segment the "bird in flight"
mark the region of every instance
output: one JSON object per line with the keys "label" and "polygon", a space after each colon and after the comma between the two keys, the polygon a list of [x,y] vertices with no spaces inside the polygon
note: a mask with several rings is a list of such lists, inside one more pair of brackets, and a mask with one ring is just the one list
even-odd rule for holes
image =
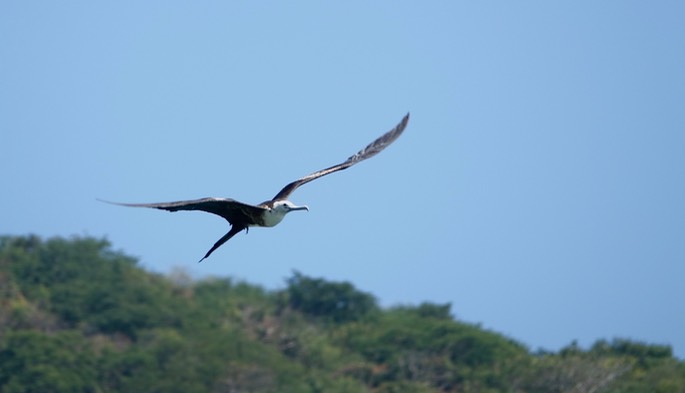
{"label": "bird in flight", "polygon": [[307,206],[298,206],[289,201],[288,197],[299,187],[314,180],[332,173],[346,169],[379,153],[397,139],[405,129],[409,120],[409,113],[407,113],[398,125],[372,142],[367,146],[341,163],[315,172],[291,182],[284,187],[270,200],[254,205],[244,203],[228,198],[205,198],[194,200],[159,203],[120,203],[105,201],[112,204],[130,207],[139,207],[154,208],[173,212],[183,210],[197,210],[212,213],[222,217],[228,221],[231,226],[230,230],[214,244],[199,262],[207,258],[218,248],[242,230],[248,231],[249,227],[272,227],[281,222],[287,213],[300,210],[309,210]]}

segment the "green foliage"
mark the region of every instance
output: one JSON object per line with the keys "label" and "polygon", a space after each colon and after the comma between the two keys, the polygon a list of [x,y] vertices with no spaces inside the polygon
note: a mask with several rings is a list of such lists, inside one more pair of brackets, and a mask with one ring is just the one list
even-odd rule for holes
{"label": "green foliage", "polygon": [[685,392],[685,363],[674,358],[670,347],[623,340],[599,341],[587,351],[573,344],[556,353],[531,354],[524,346],[508,338],[452,319],[450,304],[427,303],[381,310],[372,295],[358,290],[350,283],[331,282],[294,272],[283,291],[270,292],[256,286],[222,277],[194,282],[180,270],[167,278],[140,270],[135,259],[111,250],[108,241],[86,238],[43,240],[34,236],[0,237],[0,392],[334,392],[415,393],[440,392],[507,392],[526,393],[569,392],[630,393],[647,392],[670,393]]}
{"label": "green foliage", "polygon": [[85,340],[77,334],[70,332],[63,332],[53,335],[47,335],[32,331],[11,331],[4,335],[0,349],[0,391],[9,392],[92,392],[97,390],[95,356]]}
{"label": "green foliage", "polygon": [[438,304],[427,302],[423,302],[418,307],[404,306],[396,307],[395,310],[404,312],[414,314],[419,317],[426,318],[432,318],[448,320],[452,320],[451,311],[451,303],[442,304]]}
{"label": "green foliage", "polygon": [[366,317],[378,309],[375,298],[371,295],[357,290],[349,283],[328,282],[324,280],[307,277],[298,272],[294,272],[293,276],[287,280],[288,306],[305,314],[339,323],[360,320]]}
{"label": "green foliage", "polygon": [[133,337],[138,329],[177,323],[172,304],[168,298],[170,285],[163,279],[135,268],[135,260],[110,250],[108,241],[76,238],[70,241],[58,238],[43,242],[33,237],[4,241],[3,255],[12,254],[13,262],[8,264],[8,268],[24,294],[43,307],[58,316],[61,322],[71,327],[85,323],[92,329],[105,333],[120,333]]}
{"label": "green foliage", "polygon": [[479,380],[476,392],[489,388],[504,389],[511,383],[517,362],[528,355],[525,348],[501,336],[484,331],[476,327],[446,319],[442,313],[436,319],[431,312],[425,317],[421,311],[427,308],[425,304],[417,309],[403,307],[388,311],[377,321],[356,324],[340,330],[339,336],[340,342],[351,350],[363,354],[368,361],[386,366],[371,379],[375,385],[400,380],[419,381],[423,386],[428,384],[440,390],[464,389],[475,380]]}

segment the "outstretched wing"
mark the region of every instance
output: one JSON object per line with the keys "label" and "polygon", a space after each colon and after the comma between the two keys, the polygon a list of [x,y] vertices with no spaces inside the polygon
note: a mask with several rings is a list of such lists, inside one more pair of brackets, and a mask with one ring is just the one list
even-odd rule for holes
{"label": "outstretched wing", "polygon": [[217,241],[209,250],[205,255],[198,263],[209,257],[214,251],[230,239],[236,234],[246,228],[242,226],[238,225],[232,225],[230,231]]}
{"label": "outstretched wing", "polygon": [[409,112],[397,126],[380,137],[342,163],[317,171],[290,183],[283,188],[272,200],[280,200],[287,199],[289,195],[299,187],[311,181],[326,175],[342,170],[346,169],[357,163],[372,157],[380,152],[397,139],[402,133],[406,127],[409,120]]}
{"label": "outstretched wing", "polygon": [[265,209],[261,207],[247,204],[228,198],[205,198],[196,200],[169,202],[167,203],[118,203],[101,200],[104,202],[122,206],[154,208],[173,212],[183,210],[197,210],[212,213],[220,216],[226,219],[230,224],[244,227],[255,222],[255,218],[260,218]]}

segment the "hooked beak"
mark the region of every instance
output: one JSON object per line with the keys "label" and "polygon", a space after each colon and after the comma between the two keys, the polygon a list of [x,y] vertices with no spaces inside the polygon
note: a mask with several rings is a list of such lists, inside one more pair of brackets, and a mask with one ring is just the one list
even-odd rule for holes
{"label": "hooked beak", "polygon": [[308,207],[305,205],[301,206],[295,206],[291,208],[290,207],[290,211],[300,210],[304,210],[309,211]]}

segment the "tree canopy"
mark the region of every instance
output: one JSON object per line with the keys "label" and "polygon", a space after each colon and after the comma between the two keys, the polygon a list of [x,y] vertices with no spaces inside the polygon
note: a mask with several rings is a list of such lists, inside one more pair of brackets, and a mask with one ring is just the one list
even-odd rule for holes
{"label": "tree canopy", "polygon": [[179,271],[165,276],[141,270],[135,258],[114,250],[106,240],[90,238],[53,238],[45,240],[35,236],[0,236],[0,392],[381,392],[385,393],[412,392],[685,392],[685,363],[675,358],[670,347],[620,339],[600,340],[586,350],[573,343],[557,352],[533,352],[514,339],[453,318],[450,304],[406,305],[382,309],[373,295],[357,289],[349,282],[333,282],[294,272],[281,290],[268,291],[258,286],[228,278],[192,280]]}

